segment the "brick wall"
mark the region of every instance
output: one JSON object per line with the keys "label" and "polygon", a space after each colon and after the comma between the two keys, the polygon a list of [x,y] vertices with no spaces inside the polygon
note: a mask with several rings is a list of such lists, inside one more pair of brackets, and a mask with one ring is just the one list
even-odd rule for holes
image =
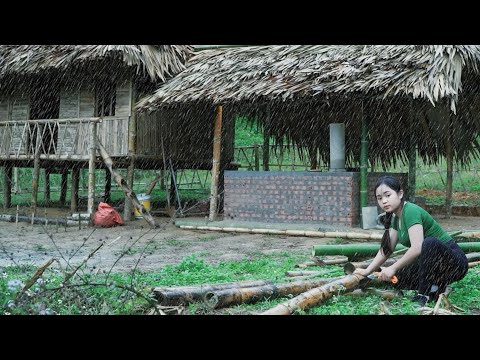
{"label": "brick wall", "polygon": [[[314,222],[334,225],[357,226],[359,222],[359,172],[335,172],[337,173],[307,171],[303,172],[269,171],[225,171],[224,218],[242,221],[303,223]],[[369,203],[376,204],[373,194],[373,188],[379,174],[374,173],[368,175],[369,191]]]}

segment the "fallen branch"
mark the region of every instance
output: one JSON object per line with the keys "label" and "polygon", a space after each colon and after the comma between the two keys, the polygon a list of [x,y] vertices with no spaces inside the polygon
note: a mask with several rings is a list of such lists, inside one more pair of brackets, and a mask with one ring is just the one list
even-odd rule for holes
{"label": "fallen branch", "polygon": [[150,213],[143,205],[138,199],[136,195],[133,191],[128,185],[121,175],[116,172],[113,168],[113,162],[110,156],[106,151],[101,142],[97,138],[97,149],[102,157],[105,164],[109,170],[112,176],[115,181],[122,189],[127,197],[131,199],[132,203],[137,210],[143,217],[152,228],[155,228],[159,226],[154,219]]}
{"label": "fallen branch", "polygon": [[41,277],[46,269],[57,259],[53,258],[52,258],[49,260],[43,265],[38,268],[32,277],[27,280],[19,293],[17,294],[16,299],[18,300],[29,288],[35,284],[37,280]]}

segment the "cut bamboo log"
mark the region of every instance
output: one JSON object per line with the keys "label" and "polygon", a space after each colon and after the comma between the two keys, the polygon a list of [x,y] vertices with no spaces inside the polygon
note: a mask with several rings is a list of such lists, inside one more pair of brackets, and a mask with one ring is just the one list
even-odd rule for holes
{"label": "cut bamboo log", "polygon": [[143,217],[152,228],[159,227],[155,220],[147,209],[143,205],[138,199],[133,191],[127,184],[120,174],[117,173],[113,168],[113,162],[110,156],[106,151],[99,139],[97,137],[97,149],[102,157],[105,164],[109,170],[116,183],[121,187],[127,197],[131,199],[133,205]]}
{"label": "cut bamboo log", "polygon": [[333,278],[328,278],[306,281],[297,281],[289,283],[271,284],[261,286],[245,288],[233,288],[215,291],[210,291],[206,293],[203,299],[208,306],[213,309],[230,306],[231,305],[245,303],[252,303],[263,300],[284,297],[290,295],[298,295],[310,289],[333,282],[344,277],[337,277]]}
{"label": "cut bamboo log", "polygon": [[473,252],[475,253],[470,253],[466,254],[466,256],[469,262],[476,261],[480,260],[480,252]]}
{"label": "cut bamboo log", "polygon": [[[333,255],[344,255],[351,259],[358,257],[367,256],[375,256],[380,248],[380,244],[343,244],[339,245],[314,245],[312,249],[312,256]],[[457,243],[461,249],[465,252],[480,252],[480,242],[463,242],[461,243]],[[398,243],[395,250],[407,250],[408,248]]]}
{"label": "cut bamboo log", "polygon": [[318,287],[313,288],[297,296],[292,299],[278,305],[271,309],[260,314],[263,315],[290,315],[299,310],[304,310],[310,307],[314,306],[336,294],[341,294],[346,292],[355,290],[359,286],[361,277],[357,277],[356,275],[347,275],[336,280]]}
{"label": "cut bamboo log", "polygon": [[254,281],[243,281],[227,283],[213,284],[206,284],[194,286],[159,287],[155,287],[153,291],[154,295],[161,305],[166,305],[170,306],[175,305],[186,305],[193,302],[202,301],[206,292],[234,288],[251,287],[262,286],[272,284],[272,281],[260,280]]}
{"label": "cut bamboo log", "polygon": [[480,261],[476,261],[474,262],[469,262],[468,267],[471,268],[476,266],[480,264]]}
{"label": "cut bamboo log", "polygon": [[389,290],[385,290],[372,288],[368,288],[364,289],[357,289],[351,292],[346,293],[345,295],[356,297],[362,297],[372,295],[378,295],[384,298],[389,299],[393,299],[400,296],[398,292],[393,291]]}
{"label": "cut bamboo log", "polygon": [[332,257],[325,258],[313,257],[314,261],[309,261],[302,263],[296,264],[295,267],[301,268],[305,268],[311,266],[322,266],[339,264],[343,264],[347,262],[348,262],[348,257],[344,256],[330,256]]}
{"label": "cut bamboo log", "polygon": [[[343,268],[345,274],[352,274],[357,268],[361,268],[364,269],[368,267],[373,260],[374,259],[372,259],[361,262],[349,262],[345,264]],[[387,267],[391,265],[397,261],[397,259],[395,258],[389,258],[381,265]],[[378,272],[378,269],[374,270]]]}
{"label": "cut bamboo log", "polygon": [[285,274],[286,276],[291,277],[305,276],[323,273],[320,271],[308,271],[302,270],[304,271],[286,271]]}

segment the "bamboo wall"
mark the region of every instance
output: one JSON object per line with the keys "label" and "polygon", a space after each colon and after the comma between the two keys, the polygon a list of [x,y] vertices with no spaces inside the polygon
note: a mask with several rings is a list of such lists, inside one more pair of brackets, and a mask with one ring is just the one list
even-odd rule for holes
{"label": "bamboo wall", "polygon": [[[28,141],[32,134],[32,123],[28,124],[30,102],[28,97],[21,97],[15,96],[11,98],[0,99],[0,157],[15,158],[29,158],[33,155],[28,150]],[[103,117],[103,122],[99,125],[97,130],[98,136],[111,156],[126,156],[128,152],[128,123],[131,107],[130,98],[131,90],[128,81],[117,87],[115,117]],[[71,123],[52,120],[50,124],[58,124],[58,139],[56,143],[56,150],[54,154],[49,154],[49,158],[69,158],[73,159],[87,157],[89,152],[90,131],[88,121]],[[59,119],[77,119],[92,118],[94,114],[94,106],[95,102],[93,89],[84,86],[80,89],[70,88],[62,89],[60,93],[60,100]],[[46,128],[46,133],[53,130]],[[6,121],[11,123],[2,123]]]}
{"label": "bamboo wall", "polygon": [[[215,109],[208,109],[208,111],[192,113],[183,113],[171,110],[162,110],[149,115],[139,114],[137,121],[137,154],[141,157],[156,157],[162,160],[162,137],[165,151],[165,159],[169,158],[197,168],[211,169],[215,114]],[[224,113],[222,139],[221,159],[222,163],[234,162],[234,123],[233,116]]]}

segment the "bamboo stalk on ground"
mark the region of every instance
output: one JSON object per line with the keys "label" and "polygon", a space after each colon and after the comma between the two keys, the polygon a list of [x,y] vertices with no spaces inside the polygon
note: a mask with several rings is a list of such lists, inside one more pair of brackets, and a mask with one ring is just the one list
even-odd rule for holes
{"label": "bamboo stalk on ground", "polygon": [[297,281],[289,283],[271,284],[262,286],[243,288],[233,288],[215,291],[210,291],[206,293],[203,299],[206,304],[212,309],[224,307],[236,304],[247,303],[252,303],[263,300],[284,297],[288,295],[295,295],[300,294],[310,289],[333,282],[344,277],[335,277],[306,281]]}
{"label": "bamboo stalk on ground", "polygon": [[371,295],[378,295],[384,298],[388,299],[392,299],[400,296],[398,292],[389,290],[385,290],[372,288],[367,288],[365,289],[357,289],[351,292],[344,294],[346,295],[356,297],[361,297]]}
{"label": "bamboo stalk on ground", "polygon": [[[349,262],[345,264],[343,268],[345,274],[351,274],[358,268],[366,269],[371,263],[374,260],[372,259],[361,262]],[[386,267],[390,266],[398,260],[397,258],[390,258],[386,260],[382,266]]]}
{"label": "bamboo stalk on ground", "polygon": [[333,256],[326,258],[322,258],[315,256],[314,255],[313,260],[314,261],[309,261],[295,265],[295,267],[302,268],[308,267],[311,266],[324,266],[329,265],[342,264],[348,262],[348,257],[344,256]]}
{"label": "bamboo stalk on ground", "polygon": [[480,252],[473,252],[475,253],[470,253],[466,254],[466,256],[469,262],[476,261],[480,260]]}
{"label": "bamboo stalk on ground", "polygon": [[319,271],[308,271],[302,270],[304,271],[287,271],[285,272],[285,276],[290,277],[295,277],[313,275],[320,274],[323,272]]}
{"label": "bamboo stalk on ground", "polygon": [[128,185],[121,175],[116,172],[113,168],[113,162],[110,156],[106,151],[99,139],[97,137],[97,149],[102,157],[105,164],[109,170],[116,183],[122,188],[127,197],[131,199],[133,205],[143,217],[152,228],[159,227],[155,220],[150,213],[139,201],[132,189]]}
{"label": "bamboo stalk on ground", "polygon": [[[314,245],[312,248],[312,256],[331,255],[344,255],[350,258],[354,258],[358,256],[375,256],[380,248],[380,244],[352,244],[330,245]],[[470,252],[480,252],[480,242],[459,242],[458,245],[465,253]],[[398,243],[395,250],[407,250],[408,248]]]}
{"label": "bamboo stalk on ground", "polygon": [[264,280],[254,280],[252,281],[243,281],[227,283],[213,284],[207,284],[191,286],[160,287],[156,287],[153,291],[154,295],[161,305],[166,305],[170,306],[175,305],[186,305],[186,304],[198,301],[203,301],[203,298],[206,292],[233,288],[254,287],[272,284],[272,281]]}
{"label": "bamboo stalk on ground", "polygon": [[263,315],[290,315],[298,310],[304,310],[310,307],[314,306],[336,294],[341,294],[346,292],[355,290],[359,285],[361,276],[351,275],[346,275],[336,280],[318,287],[313,288],[297,296],[292,299],[278,305],[271,309],[260,314]]}

